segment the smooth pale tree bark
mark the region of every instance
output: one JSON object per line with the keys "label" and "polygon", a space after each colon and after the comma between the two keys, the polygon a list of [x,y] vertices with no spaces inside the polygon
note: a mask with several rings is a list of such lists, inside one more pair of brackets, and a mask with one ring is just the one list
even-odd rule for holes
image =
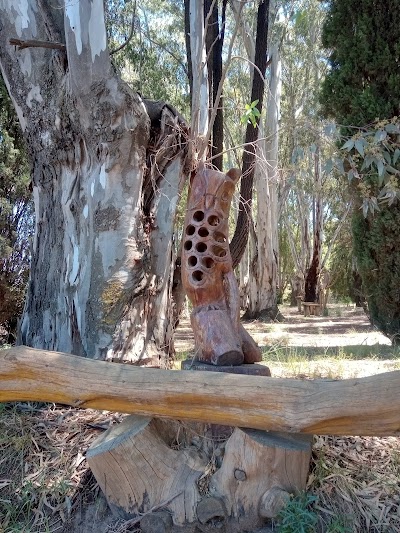
{"label": "smooth pale tree bark", "polygon": [[297,217],[296,234],[291,223],[292,218],[289,213],[290,206],[286,205],[285,214],[283,218],[287,232],[289,245],[290,250],[295,267],[295,271],[291,279],[292,290],[295,290],[295,297],[301,295],[304,299],[304,291],[305,277],[310,265],[311,257],[311,249],[309,227],[309,209],[304,192],[298,183],[296,188],[292,193],[292,205],[296,206]]}
{"label": "smooth pale tree bark", "polygon": [[249,289],[249,299],[245,317],[250,318],[265,316],[275,320],[279,315],[277,304],[278,267],[279,246],[278,241],[278,183],[279,179],[278,158],[278,123],[280,111],[280,103],[281,85],[279,49],[275,45],[271,50],[270,78],[265,129],[266,140],[262,143],[262,150],[256,170],[257,211],[256,218],[256,240],[255,255],[250,262]]}
{"label": "smooth pale tree bark", "polygon": [[[36,215],[35,235],[32,247],[32,266],[26,303],[20,329],[19,342],[38,348],[57,350],[99,359],[126,360],[139,364],[163,364],[171,350],[170,298],[172,278],[172,233],[177,202],[182,179],[182,162],[178,120],[168,108],[152,111],[152,122],[141,98],[126,86],[112,68],[108,52],[102,0],[72,2],[32,0],[0,0],[0,68],[17,111],[30,154]],[[62,43],[63,48],[18,48],[9,44],[11,38]],[[154,138],[150,148],[150,130]]]}
{"label": "smooth pale tree bark", "polygon": [[191,125],[191,135],[194,146],[194,151],[202,153],[202,158],[206,157],[206,151],[203,146],[204,140],[207,133],[209,122],[209,92],[207,62],[206,44],[204,22],[204,0],[190,0],[190,44],[193,78],[192,82]]}

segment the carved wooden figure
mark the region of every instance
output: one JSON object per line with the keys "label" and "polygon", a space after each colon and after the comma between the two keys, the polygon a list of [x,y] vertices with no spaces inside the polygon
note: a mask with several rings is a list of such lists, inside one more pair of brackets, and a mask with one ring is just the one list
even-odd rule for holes
{"label": "carved wooden figure", "polygon": [[184,288],[193,306],[191,320],[196,346],[196,360],[216,365],[239,365],[243,363],[253,363],[261,360],[261,352],[257,345],[240,323],[239,318],[240,313],[238,287],[233,271],[228,239],[228,221],[231,202],[235,186],[240,176],[239,169],[231,169],[227,174],[206,168],[202,164],[192,180],[189,195],[184,230],[182,253],[182,280]]}

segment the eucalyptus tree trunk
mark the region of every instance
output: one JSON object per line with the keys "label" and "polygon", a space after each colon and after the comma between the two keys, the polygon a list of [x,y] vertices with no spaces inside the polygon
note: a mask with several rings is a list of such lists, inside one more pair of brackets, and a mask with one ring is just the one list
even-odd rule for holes
{"label": "eucalyptus tree trunk", "polygon": [[209,92],[209,97],[210,109],[217,105],[217,110],[214,121],[212,125],[212,131],[210,153],[214,167],[221,171],[223,170],[223,141],[224,137],[223,116],[223,96],[218,97],[218,90],[222,77],[222,55],[225,30],[225,24],[227,0],[222,0],[221,19],[221,23],[219,18],[218,0],[206,0],[205,2],[206,28],[205,26]]}
{"label": "eucalyptus tree trunk", "polygon": [[205,137],[207,133],[209,121],[209,91],[205,32],[204,23],[204,0],[190,0],[190,51],[192,67],[192,89],[191,112],[191,135],[195,151],[201,153],[203,158],[207,155],[203,145]]}
{"label": "eucalyptus tree trunk", "polygon": [[322,189],[322,179],[320,165],[319,150],[318,147],[314,155],[314,173],[315,191],[313,224],[314,228],[313,254],[310,266],[307,271],[305,279],[305,301],[310,302],[316,302],[318,298],[319,289],[318,291],[319,278],[321,270],[321,259],[323,231],[323,212]]}
{"label": "eucalyptus tree trunk", "polygon": [[[255,117],[256,127],[249,121],[246,128],[245,143],[243,151],[242,170],[241,169],[242,176],[240,186],[240,197],[239,212],[235,231],[230,244],[230,249],[234,268],[238,265],[246,247],[249,232],[255,168],[257,147],[259,136],[258,128],[259,124],[259,117]],[[257,107],[261,115],[263,105],[265,76],[267,64],[267,53],[270,0],[261,0],[258,7],[257,14],[257,23],[254,64],[257,67],[254,69],[250,102],[258,101]]]}
{"label": "eucalyptus tree trunk", "polygon": [[256,168],[257,213],[256,218],[256,254],[250,262],[249,289],[249,299],[245,317],[250,318],[262,317],[275,319],[280,316],[277,304],[278,265],[279,248],[278,239],[278,182],[279,178],[278,161],[278,123],[280,111],[281,78],[279,53],[278,46],[273,46],[271,56],[270,77],[265,134],[266,139],[262,144],[263,151]]}
{"label": "eucalyptus tree trunk", "polygon": [[[68,352],[92,358],[130,361],[137,364],[165,364],[172,351],[171,295],[172,277],[172,235],[176,206],[182,179],[182,144],[179,148],[178,120],[167,107],[151,111],[152,122],[141,98],[122,82],[111,65],[107,44],[102,0],[83,0],[76,2],[29,0],[1,1],[0,67],[18,115],[30,155],[36,216],[30,280],[18,341],[31,347]],[[21,48],[9,44],[10,38],[22,41]]]}

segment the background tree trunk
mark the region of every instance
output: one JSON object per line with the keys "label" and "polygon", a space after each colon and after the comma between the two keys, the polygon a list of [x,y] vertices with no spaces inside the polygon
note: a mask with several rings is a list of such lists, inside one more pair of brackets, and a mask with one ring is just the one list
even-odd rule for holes
{"label": "background tree trunk", "polygon": [[192,82],[191,123],[191,137],[194,144],[195,151],[201,153],[203,158],[207,155],[207,151],[203,146],[209,123],[209,92],[207,62],[206,43],[204,23],[204,0],[190,0],[190,45],[193,77]]}
{"label": "background tree trunk", "polygon": [[[182,179],[181,150],[172,151],[170,145],[176,143],[178,121],[169,110],[161,110],[151,123],[142,100],[127,87],[112,70],[107,47],[102,0],[67,3],[65,10],[61,1],[45,4],[40,1],[27,3],[20,1],[1,5],[0,67],[18,114],[30,154],[36,217],[35,235],[32,248],[32,262],[28,293],[18,341],[33,347],[69,352],[87,357],[127,360],[140,364],[165,364],[171,351],[170,296],[172,277],[172,232],[177,201]],[[36,39],[65,43],[65,51],[40,48],[17,49],[9,45],[9,38]],[[159,171],[152,167],[157,162]]]}
{"label": "background tree trunk", "polygon": [[[243,254],[247,243],[249,230],[249,225],[252,201],[253,185],[256,157],[259,117],[256,117],[256,128],[250,121],[247,125],[245,139],[245,145],[243,151],[242,174],[240,189],[240,195],[239,212],[234,235],[230,244],[230,248],[232,257],[233,269],[238,265]],[[257,17],[257,27],[254,64],[258,68],[254,70],[250,103],[258,100],[257,107],[261,114],[263,102],[265,80],[264,79],[267,63],[267,54],[269,11],[269,0],[262,0],[258,6]]]}
{"label": "background tree trunk", "polygon": [[278,47],[274,47],[271,57],[269,92],[268,96],[266,126],[265,131],[266,140],[262,143],[263,149],[263,155],[257,166],[257,179],[256,183],[257,197],[256,233],[257,237],[256,254],[251,263],[249,282],[249,300],[245,318],[254,318],[261,316],[275,320],[279,314],[277,303],[278,263],[279,246],[278,241],[278,195],[277,191],[278,181],[278,124],[280,104],[280,64]]}
{"label": "background tree trunk", "polygon": [[314,225],[314,233],[313,254],[310,266],[306,274],[305,283],[305,301],[310,302],[317,302],[318,298],[318,286],[321,269],[321,258],[323,231],[323,205],[321,192],[322,186],[321,173],[319,155],[319,149],[317,148],[314,155],[315,181],[315,190],[314,215],[313,219]]}

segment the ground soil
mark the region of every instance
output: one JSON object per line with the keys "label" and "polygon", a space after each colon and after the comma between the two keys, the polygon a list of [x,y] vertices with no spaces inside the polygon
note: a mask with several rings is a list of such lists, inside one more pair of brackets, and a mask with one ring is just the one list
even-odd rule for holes
{"label": "ground soil", "polygon": [[[285,346],[302,347],[330,347],[356,345],[380,345],[389,346],[391,341],[372,326],[362,308],[358,308],[354,306],[338,305],[332,305],[327,307],[327,315],[306,317],[298,311],[297,307],[282,306],[280,310],[284,317],[283,322],[265,322],[257,320],[243,322],[245,327],[261,347],[269,347],[277,344]],[[181,322],[176,333],[175,347],[178,353],[193,350],[193,337],[189,320],[184,318]]]}

